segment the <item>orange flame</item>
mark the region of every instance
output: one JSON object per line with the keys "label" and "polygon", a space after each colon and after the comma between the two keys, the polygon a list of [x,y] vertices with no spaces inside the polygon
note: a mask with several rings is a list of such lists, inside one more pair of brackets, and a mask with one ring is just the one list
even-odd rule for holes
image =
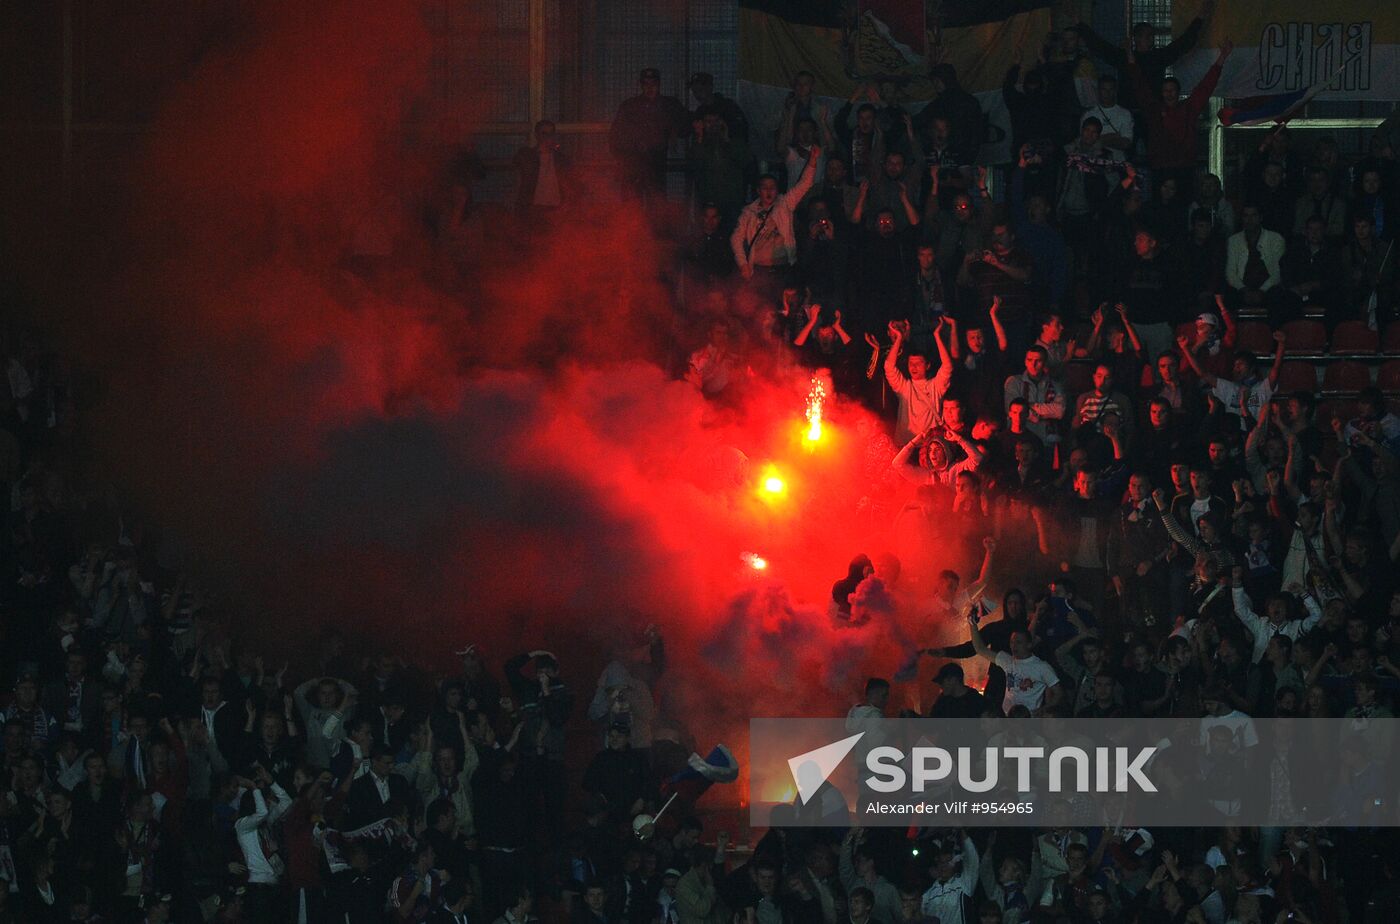
{"label": "orange flame", "polygon": [[776,804],[786,804],[791,803],[797,798],[797,791],[795,785],[790,782],[785,784],[775,781],[767,786],[760,801]]}

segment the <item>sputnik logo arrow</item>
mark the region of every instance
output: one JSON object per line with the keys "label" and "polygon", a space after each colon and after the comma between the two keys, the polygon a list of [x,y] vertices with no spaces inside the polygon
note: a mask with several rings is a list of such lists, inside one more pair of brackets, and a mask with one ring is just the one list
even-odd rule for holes
{"label": "sputnik logo arrow", "polygon": [[791,758],[788,764],[797,788],[801,802],[805,805],[817,792],[866,733],[862,732]]}

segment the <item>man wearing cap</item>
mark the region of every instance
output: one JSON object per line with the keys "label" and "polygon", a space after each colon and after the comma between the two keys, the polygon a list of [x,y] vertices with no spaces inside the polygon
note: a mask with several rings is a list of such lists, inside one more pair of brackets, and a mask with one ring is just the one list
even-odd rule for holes
{"label": "man wearing cap", "polygon": [[941,688],[941,693],[928,712],[928,718],[959,719],[980,718],[986,709],[986,702],[983,696],[965,684],[965,676],[963,668],[958,663],[950,662],[943,665],[936,674],[932,681]]}
{"label": "man wearing cap", "polygon": [[1220,352],[1226,345],[1222,335],[1220,318],[1209,312],[1203,312],[1198,315],[1194,322],[1195,336],[1194,342],[1190,344],[1190,352],[1195,353],[1204,353],[1208,356],[1213,357],[1218,356]]}
{"label": "man wearing cap", "polygon": [[661,887],[658,893],[656,913],[652,920],[659,920],[661,924],[680,924],[680,914],[677,899],[677,886],[682,874],[676,868],[667,868],[661,875]]}
{"label": "man wearing cap", "polygon": [[610,130],[609,141],[610,150],[618,162],[620,183],[625,197],[647,200],[664,198],[666,162],[669,143],[672,138],[685,132],[689,115],[680,100],[660,93],[661,76],[658,69],[649,67],[642,70],[639,77],[640,93],[620,105]]}
{"label": "man wearing cap", "polygon": [[746,116],[737,102],[714,91],[714,76],[706,72],[697,72],[692,75],[688,84],[691,96],[697,102],[696,113],[707,108],[716,112],[727,126],[729,138],[746,142],[749,137],[749,124]]}
{"label": "man wearing cap", "polygon": [[1275,351],[1272,365],[1267,373],[1261,376],[1258,362],[1254,354],[1246,351],[1237,352],[1233,360],[1230,379],[1219,375],[1202,365],[1184,337],[1177,340],[1183,355],[1193,371],[1223,405],[1225,412],[1240,417],[1242,429],[1249,429],[1274,396],[1286,346],[1286,335],[1282,330],[1273,332]]}

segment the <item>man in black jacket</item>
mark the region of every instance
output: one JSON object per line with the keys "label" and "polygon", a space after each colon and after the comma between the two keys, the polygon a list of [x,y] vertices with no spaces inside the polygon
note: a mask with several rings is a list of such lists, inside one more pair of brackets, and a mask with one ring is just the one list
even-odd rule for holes
{"label": "man in black jacket", "polygon": [[395,754],[381,743],[372,752],[370,771],[356,779],[351,786],[346,805],[350,828],[358,828],[390,816],[397,806],[411,807],[413,800],[413,792],[407,781],[394,771]]}
{"label": "man in black jacket", "polygon": [[749,137],[749,126],[747,117],[736,101],[714,91],[714,76],[706,72],[696,72],[690,79],[688,86],[691,95],[697,103],[696,112],[707,107],[716,111],[728,129],[729,137],[741,141],[747,141]]}
{"label": "man in black jacket", "polygon": [[244,726],[250,717],[244,705],[232,703],[225,698],[221,681],[215,677],[205,677],[200,684],[200,702],[195,716],[205,727],[213,744],[226,756],[237,756],[244,747]]}
{"label": "man in black jacket", "polygon": [[623,724],[614,724],[608,731],[605,749],[595,756],[585,772],[582,785],[585,791],[598,794],[606,798],[610,815],[614,821],[627,822],[644,810],[651,793],[651,783],[645,758],[641,752],[632,750],[629,743],[629,728]]}
{"label": "man in black jacket", "polygon": [[728,231],[725,227],[724,217],[718,205],[707,202],[701,208],[699,226],[687,245],[684,256],[687,278],[702,288],[706,289],[732,276],[736,268]]}
{"label": "man in black jacket", "polygon": [[929,711],[928,716],[932,718],[981,718],[986,708],[986,701],[982,695],[966,685],[963,668],[958,663],[948,662],[942,666],[934,677],[934,681],[941,689],[941,693]]}
{"label": "man in black jacket", "polygon": [[100,705],[101,683],[87,676],[88,658],[82,651],[74,649],[66,654],[64,676],[45,685],[41,698],[43,709],[59,724],[59,729],[87,735],[95,734]]}
{"label": "man in black jacket", "polygon": [[84,758],[85,779],[72,790],[73,812],[80,826],[89,836],[96,840],[113,831],[121,820],[123,808],[118,783],[110,779],[107,763],[99,753],[88,753]]}
{"label": "man in black jacket", "polygon": [[1302,317],[1306,304],[1322,305],[1327,309],[1332,326],[1341,319],[1346,305],[1343,290],[1343,267],[1340,253],[1326,240],[1326,221],[1318,215],[1306,219],[1302,242],[1286,251],[1281,264],[1283,284],[1272,289],[1266,298],[1270,324],[1277,327],[1288,321]]}
{"label": "man in black jacket", "polygon": [[[505,674],[522,716],[521,733],[523,768],[534,784],[530,790],[542,799],[541,809],[545,818],[556,819],[564,817],[567,783],[565,769],[565,729],[573,706],[574,694],[559,677],[559,662],[551,652],[534,650],[514,657],[505,664]],[[533,667],[533,679],[525,672],[528,665]]]}
{"label": "man in black jacket", "polygon": [[337,909],[336,920],[342,920],[349,924],[376,924],[383,921],[385,897],[394,876],[384,860],[372,864],[368,850],[362,844],[349,847],[346,858],[349,868],[335,875],[329,894]]}
{"label": "man in black jacket", "polygon": [[683,104],[674,97],[660,95],[661,77],[658,69],[649,67],[641,71],[639,80],[640,94],[626,100],[620,105],[610,130],[609,146],[619,165],[619,178],[624,196],[652,201],[664,198],[666,161],[670,140],[688,130],[688,113]]}

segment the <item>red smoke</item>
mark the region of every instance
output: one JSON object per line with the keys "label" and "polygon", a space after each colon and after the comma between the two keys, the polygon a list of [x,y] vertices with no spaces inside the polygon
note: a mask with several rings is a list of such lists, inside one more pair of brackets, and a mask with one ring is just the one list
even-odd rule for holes
{"label": "red smoke", "polygon": [[[121,180],[126,204],[99,227],[101,238],[120,241],[114,262],[93,261],[80,341],[84,357],[110,385],[98,413],[104,456],[219,586],[236,621],[294,642],[331,623],[447,668],[452,650],[475,640],[500,657],[537,644],[560,652],[585,693],[597,660],[651,620],[664,627],[685,713],[697,736],[738,742],[747,716],[822,713],[857,696],[866,671],[892,672],[903,654],[890,627],[892,604],[878,586],[862,587],[858,612],[873,617],[865,629],[836,628],[829,615],[830,590],[855,554],[892,551],[887,529],[899,495],[887,467],[893,449],[867,450],[878,424],[865,412],[829,399],[822,442],[804,444],[807,377],[794,371],[736,374],[741,402],[711,403],[669,373],[673,338],[691,331],[673,321],[668,251],[636,213],[610,205],[581,208],[524,254],[494,225],[465,284],[448,283],[421,218],[439,194],[448,139],[403,126],[425,110],[430,37],[410,3],[264,3],[228,30],[168,92],[153,131]],[[397,254],[370,284],[346,271],[342,257],[366,215],[387,218]],[[757,479],[771,463],[788,485],[783,497],[761,499]],[[749,342],[750,367],[770,370],[775,344]],[[762,572],[747,566],[745,552],[768,560]]]}

